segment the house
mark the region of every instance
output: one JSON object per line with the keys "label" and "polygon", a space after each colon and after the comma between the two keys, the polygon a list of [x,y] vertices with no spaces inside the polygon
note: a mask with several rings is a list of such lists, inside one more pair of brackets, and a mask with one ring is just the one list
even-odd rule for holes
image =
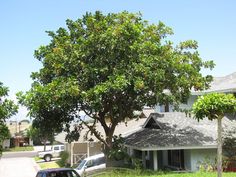
{"label": "house", "polygon": [[[143,125],[141,129],[131,134],[125,138],[125,146],[127,147],[129,154],[140,159],[144,167],[155,170],[168,168],[173,169],[194,171],[198,170],[200,163],[207,160],[213,163],[216,159],[217,145],[217,125],[216,121],[211,121],[207,119],[198,122],[198,121],[185,115],[186,113],[174,112],[172,105],[166,105],[157,105],[155,109],[156,113],[151,114]],[[236,95],[236,71],[235,73],[222,77],[215,77],[212,82],[210,89],[202,91],[194,92],[193,91],[186,104],[181,104],[180,109],[190,109],[198,97],[204,94],[213,92],[230,93]],[[236,128],[236,115],[230,115],[223,117],[223,130],[231,131]]]}
{"label": "house", "polygon": [[28,145],[33,145],[33,142],[27,137],[26,132],[28,128],[29,128],[31,124],[29,120],[23,119],[25,120],[17,121],[10,121],[6,122],[6,124],[9,130],[11,135],[11,139],[10,140],[6,140],[4,144],[6,148],[17,146],[22,146],[27,144]]}
{"label": "house", "polygon": [[[147,168],[157,170],[169,168],[171,169],[182,170],[197,171],[200,163],[207,159],[207,160],[214,162],[216,160],[217,144],[217,125],[216,121],[209,121],[207,118],[199,122],[183,113],[175,112],[171,112],[167,113],[151,113],[141,129],[125,138],[125,146],[127,147],[129,154],[141,160],[144,167]],[[224,117],[223,122],[223,127],[228,130],[233,130],[236,126],[236,120],[231,117]]]}

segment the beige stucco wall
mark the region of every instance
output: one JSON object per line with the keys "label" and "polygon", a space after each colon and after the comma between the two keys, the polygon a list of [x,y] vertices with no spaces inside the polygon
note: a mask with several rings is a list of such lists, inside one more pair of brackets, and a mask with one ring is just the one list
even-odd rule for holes
{"label": "beige stucco wall", "polygon": [[[85,142],[85,143],[72,142],[71,144],[67,143],[64,145],[66,146],[65,150],[69,153],[69,157],[68,161],[71,165],[73,163],[73,164],[77,162],[74,162],[76,158],[74,157],[76,156],[80,156],[84,155],[84,158],[88,156],[90,156],[102,153],[102,144],[99,142],[89,143]],[[72,161],[73,158],[73,162]]]}

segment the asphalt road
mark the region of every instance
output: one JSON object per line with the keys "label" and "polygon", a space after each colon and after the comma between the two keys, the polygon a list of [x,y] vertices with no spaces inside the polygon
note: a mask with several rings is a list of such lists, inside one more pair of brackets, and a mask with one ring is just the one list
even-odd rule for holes
{"label": "asphalt road", "polygon": [[31,158],[37,155],[37,152],[35,151],[26,151],[24,152],[4,152],[2,156],[2,158],[10,158],[25,157],[30,157]]}

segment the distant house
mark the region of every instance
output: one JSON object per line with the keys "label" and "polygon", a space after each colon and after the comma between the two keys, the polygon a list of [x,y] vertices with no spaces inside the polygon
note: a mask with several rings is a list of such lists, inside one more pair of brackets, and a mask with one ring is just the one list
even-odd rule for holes
{"label": "distant house", "polygon": [[30,121],[25,119],[26,120],[16,121],[10,121],[6,123],[7,126],[9,130],[11,135],[11,139],[10,140],[6,140],[4,145],[6,145],[3,147],[9,148],[11,145],[11,147],[18,146],[31,145],[33,144],[31,140],[27,137],[26,132],[27,130],[30,126],[31,125]]}
{"label": "distant house", "polygon": [[[222,93],[230,93],[235,95],[236,97],[236,72],[232,73],[223,77],[214,77],[210,87],[208,90],[198,91],[193,91],[192,90],[191,95],[186,103],[180,105],[180,108],[183,109],[188,109],[192,108],[193,103],[197,100],[198,97],[207,93],[217,92]],[[164,105],[157,105],[155,108],[156,112],[173,112],[173,106],[168,104]]]}

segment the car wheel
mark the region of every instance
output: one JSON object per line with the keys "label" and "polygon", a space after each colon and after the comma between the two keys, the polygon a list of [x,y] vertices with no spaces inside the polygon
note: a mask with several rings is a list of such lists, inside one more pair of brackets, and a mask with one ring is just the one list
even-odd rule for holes
{"label": "car wheel", "polygon": [[51,155],[45,155],[44,158],[45,161],[47,162],[51,161],[51,157],[52,159]]}

